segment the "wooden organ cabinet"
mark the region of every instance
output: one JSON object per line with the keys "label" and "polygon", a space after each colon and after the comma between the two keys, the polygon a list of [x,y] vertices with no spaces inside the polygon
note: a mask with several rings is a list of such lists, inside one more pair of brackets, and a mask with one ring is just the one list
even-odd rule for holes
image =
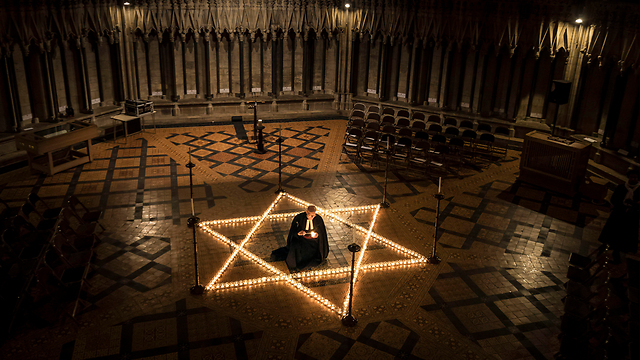
{"label": "wooden organ cabinet", "polygon": [[536,185],[555,191],[572,196],[576,194],[585,177],[591,144],[554,137],[552,139],[549,134],[533,131],[526,134],[524,141],[520,165],[520,175],[518,180]]}

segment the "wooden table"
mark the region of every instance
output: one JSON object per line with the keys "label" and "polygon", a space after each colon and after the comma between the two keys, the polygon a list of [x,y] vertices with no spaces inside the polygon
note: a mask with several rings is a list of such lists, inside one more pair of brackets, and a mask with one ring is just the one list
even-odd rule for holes
{"label": "wooden table", "polygon": [[[98,136],[98,130],[97,125],[78,121],[69,122],[51,125],[42,129],[32,130],[14,135],[18,150],[24,150],[27,152],[30,168],[36,170],[52,175],[61,171],[92,161],[92,139]],[[87,141],[86,149],[86,153],[73,149],[74,145]]]}
{"label": "wooden table", "polygon": [[145,129],[144,121],[144,117],[148,115],[152,115],[154,126],[154,130],[156,125],[155,122],[155,111],[152,112],[144,113],[137,116],[128,115],[123,113],[111,117],[114,122],[114,143],[116,139],[117,130],[116,132],[117,125],[117,121],[121,122],[125,133],[125,138],[141,131]]}

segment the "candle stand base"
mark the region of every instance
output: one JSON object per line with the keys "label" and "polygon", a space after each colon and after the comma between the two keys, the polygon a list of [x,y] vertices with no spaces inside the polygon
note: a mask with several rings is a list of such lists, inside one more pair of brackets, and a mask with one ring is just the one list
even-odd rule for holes
{"label": "candle stand base", "polygon": [[190,288],[190,293],[194,295],[201,295],[203,294],[205,289],[204,288],[202,285],[195,285]]}
{"label": "candle stand base", "polygon": [[343,325],[349,327],[353,327],[357,325],[358,321],[353,315],[347,315],[342,318],[341,321]]}

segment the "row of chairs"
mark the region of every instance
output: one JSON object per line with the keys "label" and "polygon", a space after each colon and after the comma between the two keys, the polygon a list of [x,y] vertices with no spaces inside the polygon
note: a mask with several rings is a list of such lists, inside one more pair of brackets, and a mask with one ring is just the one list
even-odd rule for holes
{"label": "row of chairs", "polygon": [[74,319],[83,306],[89,306],[83,298],[89,273],[92,268],[93,250],[99,239],[96,233],[97,227],[105,228],[98,222],[102,212],[89,210],[77,197],[71,196],[64,207],[50,207],[33,192],[19,208],[11,208],[4,202],[1,237],[3,254],[0,264],[0,282],[3,290],[1,299],[3,307],[14,310],[4,313],[9,317],[2,322],[9,325],[5,330],[9,333],[14,325],[24,320],[35,320],[39,322],[54,323],[64,314]]}
{"label": "row of chairs", "polygon": [[632,359],[640,358],[640,348],[636,340],[640,334],[639,317],[640,262],[627,258],[624,264],[620,262],[616,254],[609,251],[607,245],[603,245],[588,256],[571,253],[567,275],[568,281],[564,284],[568,295],[563,299],[564,313],[561,320],[560,351],[555,355],[555,359],[583,359],[587,358]]}
{"label": "row of chairs", "polygon": [[396,110],[392,108],[385,108],[382,110],[376,105],[367,106],[361,103],[356,103],[353,108],[349,117],[349,125],[354,121],[360,120],[365,123],[376,122],[382,124],[391,124],[397,127],[412,127],[417,128],[424,125],[427,128],[434,124],[440,125],[442,128],[455,127],[462,130],[467,129],[471,129],[480,133],[485,132],[507,137],[510,137],[510,131],[507,127],[499,126],[494,129],[490,124],[482,123],[476,124],[470,120],[461,120],[451,117],[442,118],[437,115],[430,115],[420,112],[410,112],[405,109]]}

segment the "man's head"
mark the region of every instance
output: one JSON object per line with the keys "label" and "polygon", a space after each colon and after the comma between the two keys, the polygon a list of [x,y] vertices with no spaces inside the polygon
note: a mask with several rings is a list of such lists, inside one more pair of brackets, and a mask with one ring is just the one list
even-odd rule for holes
{"label": "man's head", "polygon": [[307,219],[312,220],[316,215],[316,207],[312,205],[307,207],[306,213]]}
{"label": "man's head", "polygon": [[639,180],[640,171],[634,169],[627,172],[628,182],[632,186],[637,184]]}

